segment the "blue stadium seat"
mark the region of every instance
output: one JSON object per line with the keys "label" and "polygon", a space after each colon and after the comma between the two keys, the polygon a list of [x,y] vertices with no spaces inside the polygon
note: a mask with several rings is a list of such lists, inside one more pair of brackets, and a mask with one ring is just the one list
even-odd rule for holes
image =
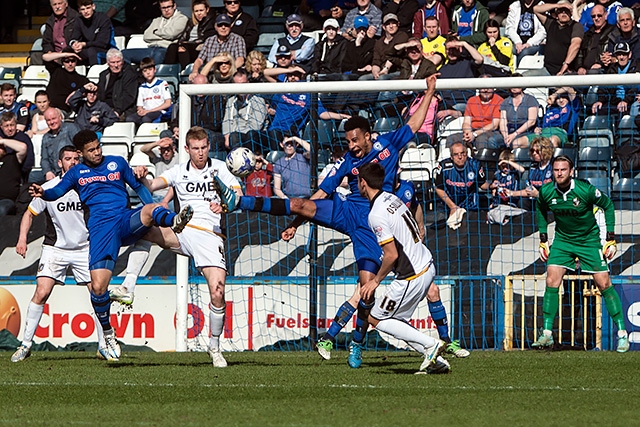
{"label": "blue stadium seat", "polygon": [[564,147],[562,148],[556,148],[554,152],[554,157],[558,156],[563,155],[573,160],[574,166],[577,165],[578,157],[578,153],[576,148],[570,147]]}
{"label": "blue stadium seat", "polygon": [[618,135],[619,139],[629,139],[633,137],[637,133],[638,129],[636,128],[635,121],[635,117],[628,115],[622,117],[620,122],[618,126]]}
{"label": "blue stadium seat", "polygon": [[9,83],[13,85],[18,92],[20,86],[20,82],[22,75],[21,68],[17,67],[0,67],[0,84]]}
{"label": "blue stadium seat", "polygon": [[579,169],[599,169],[610,170],[611,165],[612,153],[611,147],[582,147],[579,152],[577,168]]}
{"label": "blue stadium seat", "polygon": [[611,194],[611,182],[609,178],[610,177],[594,176],[590,174],[593,171],[583,171],[579,173],[578,178],[583,179],[590,183],[604,194],[609,195]]}
{"label": "blue stadium seat", "polygon": [[614,183],[612,187],[611,197],[617,209],[634,210],[640,209],[640,179],[634,178],[623,178]]}
{"label": "blue stadium seat", "polygon": [[397,117],[384,117],[382,118],[378,118],[375,122],[372,131],[377,132],[381,134],[390,132],[398,128],[401,122],[401,118]]}
{"label": "blue stadium seat", "polygon": [[181,71],[179,77],[180,83],[189,83],[189,82],[188,78],[191,73],[193,69],[193,63],[189,63],[185,68],[185,69]]}
{"label": "blue stadium seat", "polygon": [[173,99],[175,100],[178,93],[180,81],[180,64],[156,64],[156,77],[162,80],[164,80],[169,84]]}
{"label": "blue stadium seat", "polygon": [[332,121],[318,120],[317,124],[310,120],[305,127],[302,138],[308,141],[311,141],[311,136],[313,131],[317,131],[317,138],[319,146],[331,146],[333,142],[335,137],[335,133],[334,126]]}
{"label": "blue stadium seat", "polygon": [[513,150],[514,158],[515,162],[516,162],[526,168],[530,166],[531,162],[531,158],[529,154],[529,148],[517,148]]}
{"label": "blue stadium seat", "polygon": [[585,130],[606,130],[604,129],[612,130],[609,118],[605,115],[593,115],[587,117],[584,122],[582,129]]}

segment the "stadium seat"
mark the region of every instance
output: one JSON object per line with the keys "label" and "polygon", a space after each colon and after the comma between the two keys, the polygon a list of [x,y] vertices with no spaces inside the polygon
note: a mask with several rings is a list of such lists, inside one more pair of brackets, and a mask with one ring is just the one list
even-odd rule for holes
{"label": "stadium seat", "polygon": [[578,170],[584,169],[611,170],[612,151],[611,147],[581,147],[579,153],[577,166]]}
{"label": "stadium seat", "polygon": [[600,176],[592,172],[594,171],[580,171],[578,174],[578,178],[587,181],[603,193],[607,195],[611,195],[611,182],[609,177],[605,176]]}
{"label": "stadium seat", "polygon": [[636,210],[640,209],[640,179],[628,178],[623,178],[614,183],[612,187],[612,191],[610,196],[614,203],[617,209]]}
{"label": "stadium seat", "polygon": [[156,175],[156,169],[154,164],[150,160],[148,156],[144,153],[139,152],[132,155],[130,161],[129,159],[129,163],[132,167],[139,166],[146,166],[148,170],[147,177],[153,179]]}
{"label": "stadium seat", "polygon": [[122,50],[125,48],[126,44],[126,40],[125,36],[114,36],[114,40],[117,48],[118,50]]}
{"label": "stadium seat", "polygon": [[101,139],[102,147],[102,151],[104,155],[111,155],[120,156],[128,160],[130,156],[129,145],[125,143],[114,143],[116,142],[103,143]]}
{"label": "stadium seat", "polygon": [[381,118],[377,118],[375,122],[372,131],[382,134],[390,132],[398,128],[401,122],[401,118],[397,117],[385,117]]}
{"label": "stadium seat", "polygon": [[177,96],[180,82],[180,64],[156,64],[156,75],[159,79],[164,80],[169,84],[172,96],[175,102]]}
{"label": "stadium seat", "polygon": [[536,70],[544,68],[544,55],[527,55],[522,58],[517,65],[517,72],[522,73],[531,70]]}
{"label": "stadium seat", "polygon": [[609,129],[611,129],[610,122],[609,118],[605,115],[592,115],[587,117],[586,116],[582,129],[586,130]]}
{"label": "stadium seat", "polygon": [[344,141],[346,137],[345,126],[346,123],[348,119],[343,119],[338,126],[336,133],[336,136],[339,141]]}
{"label": "stadium seat", "polygon": [[576,148],[570,147],[563,147],[561,148],[559,147],[554,150],[554,157],[557,157],[561,155],[565,156],[569,158],[573,161],[574,167],[577,165],[578,159],[578,152]]}
{"label": "stadium seat", "polygon": [[13,85],[16,89],[17,92],[20,87],[20,83],[22,76],[22,70],[18,67],[0,67],[0,84],[9,83]]}
{"label": "stadium seat", "polygon": [[612,141],[614,137],[606,135],[604,136],[589,136],[583,137],[579,140],[579,144],[580,148],[591,147],[609,147],[613,145]]}
{"label": "stadium seat", "polygon": [[117,122],[112,125],[106,128],[103,133],[101,140],[101,142],[106,143],[126,143],[130,148],[133,144],[135,133],[135,123],[131,122]]}
{"label": "stadium seat", "polygon": [[335,137],[335,133],[334,126],[332,121],[318,120],[317,124],[314,127],[314,122],[312,121],[307,122],[303,134],[302,138],[307,141],[311,141],[311,136],[314,129],[317,133],[318,144],[324,147],[332,145]]}
{"label": "stadium seat", "polygon": [[92,82],[96,84],[98,84],[99,80],[99,76],[101,72],[108,68],[108,64],[100,64],[98,65],[94,65],[90,67],[87,73],[86,77]]}
{"label": "stadium seat", "polygon": [[585,107],[589,107],[598,101],[598,86],[590,86],[587,91],[587,93],[584,98],[584,103]]}
{"label": "stadium seat", "polygon": [[513,150],[514,158],[515,162],[516,162],[526,168],[530,166],[531,162],[531,158],[529,154],[529,148],[517,148]]}
{"label": "stadium seat", "polygon": [[161,123],[145,123],[141,124],[136,133],[134,140],[134,144],[146,143],[158,140],[161,131],[168,129],[168,124],[163,122]]}
{"label": "stadium seat", "polygon": [[86,76],[87,72],[87,66],[83,65],[77,65],[75,69],[77,73],[83,76]]}
{"label": "stadium seat", "polygon": [[274,150],[275,151],[269,151],[266,156],[265,158],[268,162],[273,164],[274,163],[279,159],[285,155],[286,154],[282,151],[278,151]]}
{"label": "stadium seat", "polygon": [[179,77],[180,83],[189,83],[189,79],[188,78],[191,73],[193,69],[193,63],[189,63],[185,68],[185,69],[181,71]]}
{"label": "stadium seat", "polygon": [[414,181],[430,181],[432,177],[432,171],[437,165],[435,149],[428,145],[424,144],[416,148],[407,148],[403,154],[399,165],[401,170],[400,177],[402,179]]}
{"label": "stadium seat", "polygon": [[628,115],[622,117],[618,126],[618,136],[620,140],[625,139],[629,139],[633,138],[638,131],[635,124],[635,117]]}
{"label": "stadium seat", "polygon": [[149,47],[147,43],[145,42],[143,38],[143,34],[132,34],[126,46],[126,49],[144,48],[148,48]]}
{"label": "stadium seat", "polygon": [[262,52],[266,56],[268,55],[274,43],[280,38],[284,37],[286,35],[282,32],[265,32],[261,29],[258,41],[254,49]]}
{"label": "stadium seat", "polygon": [[30,49],[29,55],[27,59],[27,65],[43,65],[42,56],[43,52],[42,43],[42,38],[37,38],[33,43]]}
{"label": "stadium seat", "polygon": [[44,65],[31,65],[26,69],[23,77],[21,81],[21,86],[37,87],[46,88],[49,82],[50,78],[50,74]]}

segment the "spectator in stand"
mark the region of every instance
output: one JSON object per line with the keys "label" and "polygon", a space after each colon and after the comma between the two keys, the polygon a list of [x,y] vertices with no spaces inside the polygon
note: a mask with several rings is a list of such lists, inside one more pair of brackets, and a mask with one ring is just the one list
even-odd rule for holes
{"label": "spectator in stand", "polygon": [[322,30],[324,21],[331,18],[342,21],[342,8],[348,5],[354,8],[355,4],[355,0],[302,0],[298,9],[303,19],[304,25],[307,31],[313,31]]}
{"label": "spectator in stand", "polygon": [[[241,146],[250,147],[254,152],[261,147],[252,142],[252,132],[259,132],[264,124],[268,114],[266,102],[261,96],[254,94],[245,94],[239,93],[232,96],[227,100],[226,107],[222,124],[222,131],[225,141],[225,148],[229,150],[236,147]],[[233,83],[238,84],[249,83],[247,71],[241,69],[236,71],[233,77]],[[234,91],[239,92],[239,88]]]}
{"label": "spectator in stand", "polygon": [[570,87],[563,87],[558,89],[550,95],[547,101],[548,106],[543,119],[543,123],[541,128],[536,127],[533,134],[529,134],[529,142],[531,143],[536,137],[540,136],[548,138],[554,147],[560,147],[567,144],[569,136],[572,136],[577,129],[577,124],[581,107],[580,100],[575,90]]}
{"label": "spectator in stand", "polygon": [[[178,163],[178,158],[173,139],[173,133],[169,130],[163,130],[160,134],[158,140],[147,143],[140,147],[140,151],[148,156],[149,160],[155,167],[155,176],[160,176],[166,171],[170,169]],[[173,203],[172,199],[174,194],[172,188],[167,188],[154,191],[152,195],[154,202],[162,204],[169,209],[173,211]],[[159,152],[159,156],[156,152],[156,148]]]}
{"label": "spectator in stand", "polygon": [[137,74],[129,64],[125,64],[122,53],[116,49],[109,49],[106,55],[108,68],[102,71],[99,76],[98,89],[98,99],[104,102],[111,107],[119,118],[123,122],[128,115],[136,111],[136,104],[138,88]]}
{"label": "spectator in stand", "polygon": [[344,59],[346,48],[348,42],[344,38],[338,34],[339,24],[335,19],[331,18],[325,21],[323,25],[325,36],[322,40],[315,45],[312,64],[311,72],[315,74],[319,74],[321,80],[342,80],[342,64]]}
{"label": "spectator in stand", "polygon": [[[79,57],[75,52],[64,52],[62,53],[47,53],[43,55],[43,59],[45,59],[47,68],[50,74],[50,79],[47,87],[47,91],[50,101],[52,107],[61,109],[67,114],[72,111],[66,102],[71,93],[89,82],[87,78],[76,71],[76,68]],[[57,63],[56,59],[61,60],[61,66]]]}
{"label": "spectator in stand", "polygon": [[[455,133],[448,136],[446,142],[447,146],[450,147],[455,143],[463,143],[469,147],[473,147],[479,150],[484,148],[497,149],[503,148],[505,145],[503,137],[500,131],[500,107],[503,101],[502,97],[495,93],[494,89],[488,88],[479,89],[479,95],[469,98],[465,110],[461,133]],[[482,78],[489,78],[489,75],[483,75]]]}
{"label": "spectator in stand", "polygon": [[587,3],[587,0],[577,0],[574,4],[574,8],[579,7],[581,3],[585,3],[585,6],[582,10],[579,21],[583,26],[585,32],[589,30],[595,23],[592,11],[595,6],[600,6],[605,9],[604,18],[610,25],[614,26],[616,23],[616,17],[618,12],[622,5],[619,1],[611,0],[597,0]]}
{"label": "spectator in stand", "polygon": [[[584,33],[582,25],[571,19],[572,5],[568,0],[561,0],[556,4],[539,4],[533,7],[535,14],[545,27],[547,34],[547,43],[545,47],[544,64],[543,72],[548,75],[562,75],[571,71],[575,71],[572,65],[579,51]],[[551,17],[546,15],[551,12]]]}
{"label": "spectator in stand", "polygon": [[118,120],[118,118],[111,107],[105,103],[97,99],[98,86],[90,82],[76,91],[70,96],[67,102],[76,115],[74,122],[81,129],[88,129],[94,131],[100,139],[106,127],[110,126]]}
{"label": "spectator in stand", "polygon": [[93,0],[78,0],[78,9],[80,16],[76,19],[72,36],[72,39],[69,44],[71,48],[80,58],[83,65],[94,65],[99,63],[98,57],[105,55],[107,50],[111,47],[113,27],[109,18],[105,13],[97,12]]}
{"label": "spectator in stand", "polygon": [[606,9],[600,4],[596,4],[591,9],[591,17],[593,21],[593,25],[585,32],[576,60],[577,73],[581,75],[590,74],[599,74],[604,71],[600,59],[602,55],[606,52],[609,34],[615,29],[615,26],[608,23]]}
{"label": "spectator in stand", "polygon": [[535,199],[538,197],[539,189],[545,184],[553,181],[553,172],[551,162],[554,152],[554,147],[548,138],[538,137],[533,140],[529,149],[529,154],[532,161],[531,165],[529,169],[528,180],[524,189],[506,192],[509,197],[521,197],[520,202],[520,206],[527,211],[535,211]]}
{"label": "spectator in stand", "polygon": [[273,165],[268,162],[263,156],[263,154],[260,148],[253,149],[256,159],[254,170],[251,174],[244,178],[245,187],[246,189],[244,194],[248,196],[261,197],[272,197]]}
{"label": "spectator in stand", "polygon": [[[592,105],[592,114],[602,115],[606,115],[616,120],[629,113],[631,106],[634,102],[638,93],[638,87],[631,85],[619,85],[615,86],[598,86],[598,101]],[[627,43],[621,42],[614,48],[614,56],[616,61],[611,63],[605,70],[605,74],[631,74],[640,72],[640,64],[637,59],[632,59],[633,57],[630,47]]]}
{"label": "spectator in stand", "polygon": [[248,53],[246,64],[246,68],[248,75],[249,82],[253,83],[262,82],[266,82],[266,78],[264,76],[264,71],[267,67],[267,61],[264,55],[260,51],[254,50]]}
{"label": "spectator in stand", "polygon": [[31,128],[26,132],[29,137],[32,138],[36,135],[42,135],[48,132],[49,130],[48,126],[44,117],[44,113],[50,106],[49,96],[45,90],[38,90],[35,95],[35,100],[36,110],[32,113]]}
{"label": "spectator in stand", "polygon": [[[454,78],[474,78],[480,74],[480,69],[484,61],[483,57],[472,45],[467,42],[458,40],[457,36],[449,35],[445,46],[447,54],[448,62],[439,69],[441,79]],[[475,95],[475,91],[469,90],[449,90],[440,92],[439,97],[442,101],[441,105],[441,109],[438,113],[438,120],[442,120],[446,117],[460,118],[464,110],[467,99]]]}
{"label": "spectator in stand", "polygon": [[302,34],[303,27],[302,18],[296,14],[292,14],[287,17],[286,24],[287,35],[275,41],[268,56],[268,60],[275,65],[276,61],[276,52],[280,46],[286,46],[291,53],[294,65],[301,66],[307,73],[311,68],[311,62],[313,58],[315,43],[312,38]]}
{"label": "spectator in stand", "polygon": [[[0,216],[3,216],[15,214],[16,206],[16,202],[20,193],[20,187],[23,181],[23,166],[27,156],[28,147],[24,142],[11,138],[2,138],[0,141],[0,181],[2,184],[0,187]],[[3,129],[6,123],[12,122],[15,123],[15,115],[10,112],[5,112],[0,115],[0,125]]]}
{"label": "spectator in stand", "polygon": [[440,25],[438,19],[434,16],[429,16],[425,18],[424,27],[424,32],[426,35],[421,40],[423,51],[426,55],[432,55],[437,52],[442,54],[445,59],[442,63],[439,68],[446,62],[446,50],[445,46],[446,40],[439,32]]}
{"label": "spectator in stand", "polygon": [[42,172],[46,181],[50,180],[60,173],[61,169],[57,162],[59,154],[61,148],[67,145],[72,145],[73,138],[80,130],[76,124],[64,122],[62,112],[56,108],[49,108],[44,114],[50,131],[43,136],[41,152],[41,164]]}
{"label": "spectator in stand", "polygon": [[411,38],[406,43],[396,45],[396,49],[404,50],[405,56],[400,65],[400,71],[399,78],[403,80],[412,79],[420,80],[424,79],[428,76],[436,73],[438,68],[444,61],[444,56],[438,52],[432,55],[428,55],[423,53],[421,41],[416,38]]}
{"label": "spectator in stand", "polygon": [[216,35],[209,37],[205,42],[203,47],[194,63],[192,72],[189,76],[189,81],[194,83],[194,80],[199,73],[201,67],[218,54],[224,52],[229,52],[235,59],[235,67],[239,68],[244,65],[247,51],[244,39],[240,36],[231,32],[231,20],[227,14],[221,14],[216,17],[215,24]]}
{"label": "spectator in stand", "polygon": [[201,50],[206,39],[215,35],[215,14],[209,5],[208,0],[193,0],[192,5],[192,16],[184,30],[176,42],[172,43],[168,46],[164,61],[164,63],[171,64],[179,63],[183,69],[196,60]]}
{"label": "spectator in stand", "polygon": [[[224,111],[227,97],[223,95],[197,95],[192,97],[192,121],[195,125],[203,128],[207,132],[211,145],[211,150],[221,152],[225,150],[225,141],[222,134],[222,126]],[[198,74],[193,83],[196,84],[208,84],[209,82],[206,76]]]}
{"label": "spectator in stand", "polygon": [[619,43],[624,42],[628,44],[634,58],[640,58],[640,37],[635,19],[634,10],[627,7],[623,7],[618,10],[617,17],[617,28],[612,31],[609,35],[607,45],[607,51],[601,57],[601,61],[605,67],[616,61],[614,54],[614,49]]}
{"label": "spectator in stand", "polygon": [[500,35],[500,24],[493,19],[489,19],[485,24],[484,30],[487,40],[478,47],[478,51],[484,58],[484,64],[483,66],[485,73],[498,76],[508,76],[515,71],[514,57],[513,52],[513,43],[506,37]]}
{"label": "spectator in stand", "polygon": [[[274,193],[279,199],[298,198],[308,198],[311,196],[310,175],[310,143],[296,136],[291,136],[283,139],[280,145],[284,150],[285,155],[276,161],[273,168],[274,174]],[[297,153],[297,145],[303,148],[304,154]]]}
{"label": "spectator in stand", "polygon": [[357,0],[357,7],[353,8],[347,13],[341,29],[341,33],[347,40],[351,41],[355,40],[357,34],[356,32],[357,28],[355,22],[357,17],[362,17],[366,18],[368,23],[367,34],[370,39],[373,39],[382,35],[382,18],[383,16],[381,10],[368,0]]}
{"label": "spectator in stand", "polygon": [[543,43],[546,38],[546,30],[533,10],[534,6],[540,3],[541,0],[515,0],[509,7],[509,12],[504,23],[505,29],[505,34],[515,45],[515,50],[518,64],[524,56],[539,54],[543,52]]}
{"label": "spectator in stand", "polygon": [[[27,147],[26,156],[22,165],[22,174],[25,181],[28,177],[35,163],[34,148],[30,137],[24,132],[17,130],[17,123],[15,114],[11,112],[5,112],[0,115],[0,139],[12,139],[24,143]],[[12,148],[7,148],[7,152],[9,153],[13,152]]]}
{"label": "spectator in stand", "polygon": [[0,85],[0,96],[2,99],[2,104],[0,107],[0,114],[7,112],[11,112],[16,115],[17,125],[17,129],[20,131],[25,131],[29,124],[29,109],[25,104],[16,101],[16,88],[10,83],[4,83]]}
{"label": "spectator in stand", "polygon": [[139,64],[144,57],[151,57],[155,63],[163,63],[167,49],[172,43],[177,42],[188,23],[188,18],[178,10],[174,0],[159,0],[159,7],[162,15],[154,19],[144,32],[143,36],[143,40],[148,44],[149,48],[136,48],[123,50],[123,55],[127,62]]}
{"label": "spectator in stand", "polygon": [[105,13],[110,19],[116,36],[129,35],[129,30],[125,29],[124,25],[126,18],[125,11],[125,7],[127,3],[127,0],[93,0],[97,12]]}
{"label": "spectator in stand", "polygon": [[486,41],[486,36],[483,30],[486,22],[489,20],[489,12],[484,5],[473,0],[462,0],[460,5],[455,8],[452,15],[452,26],[451,31],[458,36],[461,41],[467,42],[475,47],[478,46]]}
{"label": "spectator in stand", "polygon": [[172,99],[168,83],[155,77],[156,71],[156,65],[152,58],[148,57],[142,59],[140,63],[141,72],[145,81],[138,89],[138,93],[136,105],[137,109],[136,113],[129,114],[126,120],[137,124],[159,122],[164,118],[168,119],[172,108]]}
{"label": "spectator in stand", "polygon": [[256,22],[253,17],[242,10],[240,0],[224,0],[224,8],[231,21],[231,31],[244,39],[247,53],[253,50],[257,43],[259,38],[259,31]]}
{"label": "spectator in stand", "polygon": [[355,79],[362,75],[372,72],[373,53],[375,42],[368,34],[369,22],[365,16],[357,16],[353,24],[355,27],[355,31],[353,40],[347,43],[342,67],[343,73],[347,73]]}
{"label": "spectator in stand", "polygon": [[521,175],[525,170],[523,167],[514,161],[514,154],[509,150],[505,150],[500,153],[498,160],[498,169],[495,173],[492,182],[489,187],[492,191],[492,199],[489,212],[487,214],[487,223],[505,225],[509,222],[509,217],[521,215],[526,212],[524,209],[517,207],[516,203],[511,199],[510,194],[515,191],[519,190]]}
{"label": "spectator in stand", "polygon": [[450,21],[449,19],[451,8],[453,1],[449,0],[442,2],[438,0],[427,0],[424,5],[414,14],[412,36],[420,39],[436,37],[434,36],[429,36],[427,32],[426,25],[427,18],[433,17],[438,24],[439,34],[441,35],[450,33]]}
{"label": "spectator in stand", "polygon": [[208,78],[211,83],[231,83],[236,70],[234,58],[227,52],[222,52],[213,58],[201,69],[200,73]]}
{"label": "spectator in stand", "polygon": [[42,49],[44,53],[62,52],[69,48],[69,44],[72,39],[76,19],[78,19],[78,13],[69,7],[67,0],[50,0],[51,7],[53,11],[52,15],[45,22],[45,27],[42,38]]}
{"label": "spectator in stand", "polygon": [[410,38],[412,35],[412,29],[414,16],[420,8],[420,5],[417,0],[391,0],[382,8],[382,15],[393,14],[397,16],[399,24],[397,29],[401,32],[405,32]]}
{"label": "spectator in stand", "polygon": [[384,36],[375,42],[371,75],[364,75],[361,79],[365,80],[374,79],[376,80],[381,79],[385,80],[395,78],[399,76],[400,65],[402,62],[402,54],[400,50],[396,49],[396,45],[404,44],[408,41],[409,37],[407,33],[398,31],[398,19],[396,15],[392,14],[386,14],[383,19]]}
{"label": "spectator in stand", "polygon": [[[500,108],[500,131],[507,147],[511,149],[528,147],[529,143],[528,134],[534,131],[537,121],[539,104],[535,98],[528,94],[524,93],[523,88],[510,88],[510,96],[503,101]],[[519,74],[514,74],[514,77],[519,77]]]}

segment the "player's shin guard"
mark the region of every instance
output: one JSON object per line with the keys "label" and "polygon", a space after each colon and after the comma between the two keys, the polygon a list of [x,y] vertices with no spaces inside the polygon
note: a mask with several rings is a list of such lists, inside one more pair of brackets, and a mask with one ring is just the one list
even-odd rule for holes
{"label": "player's shin guard", "polygon": [[606,289],[601,292],[604,299],[607,310],[610,316],[614,322],[618,330],[625,330],[626,328],[623,315],[621,301],[619,295],[612,285]]}
{"label": "player's shin guard", "polygon": [[226,308],[224,305],[220,308],[214,306],[210,302],[209,307],[210,311],[209,315],[210,327],[210,334],[211,334],[209,347],[215,349],[219,348],[219,338],[223,331],[225,320],[225,314]]}
{"label": "player's shin guard", "polygon": [[291,214],[290,209],[290,203],[289,199],[270,198],[247,196],[242,196],[238,205],[240,209],[250,211],[267,213],[278,216],[286,216]]}
{"label": "player's shin guard", "polygon": [[558,312],[559,304],[559,288],[546,287],[543,299],[543,328],[546,330],[552,331],[555,318]]}
{"label": "player's shin guard", "polygon": [[110,322],[110,305],[111,307],[110,297],[108,292],[106,292],[101,295],[97,295],[92,292],[90,294],[91,298],[91,302],[94,309],[95,314],[102,327],[103,331],[110,331],[112,328]]}
{"label": "player's shin guard", "polygon": [[432,319],[436,325],[438,334],[441,340],[447,343],[451,342],[449,335],[447,314],[444,306],[440,300],[434,302],[428,302],[428,306]]}
{"label": "player's shin guard", "polygon": [[352,341],[360,344],[363,343],[369,324],[368,319],[369,314],[374,304],[374,300],[370,304],[366,304],[363,300],[360,300],[358,305],[357,312],[356,327],[353,333],[353,337]]}
{"label": "player's shin guard", "polygon": [[335,337],[348,323],[356,310],[348,301],[345,301],[339,309],[330,326],[328,330],[323,337],[324,340],[329,340],[333,341]]}
{"label": "player's shin guard", "polygon": [[157,226],[164,227],[172,227],[174,218],[177,214],[167,209],[162,206],[157,206],[152,213],[152,217],[154,222]]}

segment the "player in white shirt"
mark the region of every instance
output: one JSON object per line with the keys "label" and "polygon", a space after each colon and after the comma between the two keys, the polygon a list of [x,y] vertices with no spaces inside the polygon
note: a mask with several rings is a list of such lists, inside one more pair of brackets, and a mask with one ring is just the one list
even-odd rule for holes
{"label": "player in white shirt", "polygon": [[[30,356],[33,337],[43,314],[44,306],[56,284],[64,284],[67,268],[71,267],[76,283],[89,285],[91,280],[89,270],[89,250],[88,231],[86,227],[83,208],[78,195],[75,191],[70,191],[56,201],[47,202],[40,198],[33,198],[22,218],[16,252],[24,258],[27,251],[27,236],[34,217],[45,212],[47,223],[37,275],[36,289],[27,309],[22,343],[11,357],[12,362],[19,362]],[[79,163],[79,154],[73,146],[65,146],[60,151],[58,164],[64,174],[72,167]],[[103,331],[94,315],[98,337],[99,348],[105,348]],[[44,189],[54,187],[60,180],[59,176],[43,184]]]}
{"label": "player in white shirt", "polygon": [[[377,163],[369,163],[358,168],[358,188],[361,195],[371,202],[371,209],[368,218],[369,225],[382,249],[383,255],[380,269],[375,276],[361,287],[360,295],[367,306],[373,306],[368,317],[369,323],[379,330],[404,341],[417,351],[425,356],[419,372],[436,373],[449,372],[450,367],[447,361],[439,355],[444,349],[444,343],[424,334],[407,323],[420,302],[425,298],[435,276],[435,269],[430,251],[422,242],[417,224],[412,214],[402,201],[393,194],[382,191],[385,174],[384,167]],[[396,277],[386,288],[382,299],[374,303],[376,290],[380,283],[393,270]]]}
{"label": "player in white shirt", "polygon": [[219,195],[213,190],[213,177],[218,176],[229,187],[241,196],[241,187],[239,181],[228,171],[225,162],[207,157],[210,147],[206,132],[203,128],[195,126],[186,133],[186,147],[190,160],[173,167],[151,181],[146,179],[146,170],[141,166],[135,173],[151,192],[172,186],[181,206],[188,204],[193,208],[193,217],[182,232],[177,236],[168,229],[158,229],[154,232],[161,232],[167,244],[176,252],[193,258],[196,266],[206,279],[210,294],[210,336],[209,353],[215,367],[226,367],[227,364],[220,350],[219,338],[223,330],[226,304],[224,293],[226,274],[226,263],[224,253],[224,238],[221,227],[221,214]]}

